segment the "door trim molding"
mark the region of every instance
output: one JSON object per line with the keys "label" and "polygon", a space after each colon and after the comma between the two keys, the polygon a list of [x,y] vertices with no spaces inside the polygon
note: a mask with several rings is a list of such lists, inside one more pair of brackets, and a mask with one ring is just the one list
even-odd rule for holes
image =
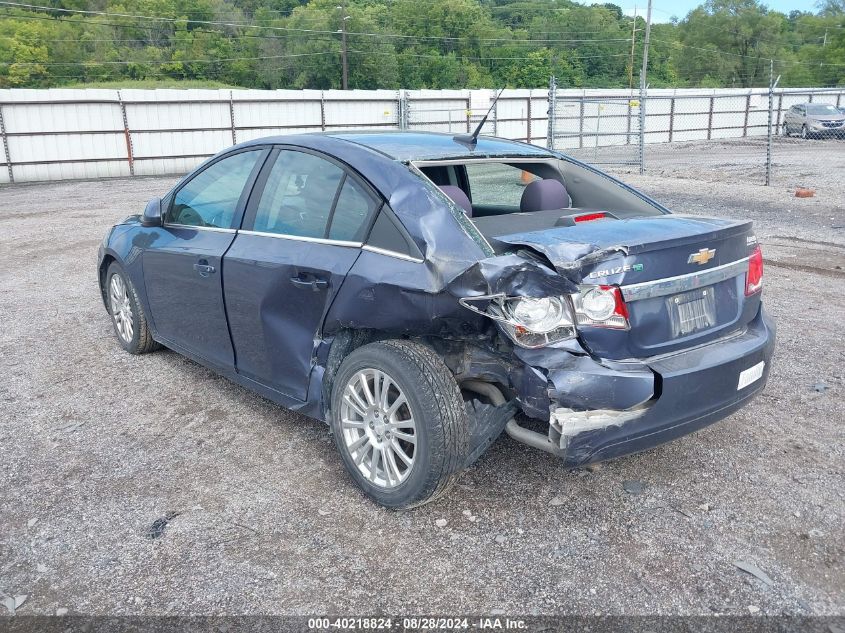
{"label": "door trim molding", "polygon": [[198,230],[225,233],[235,233],[237,229],[229,228],[211,227],[191,225],[187,225],[176,223],[164,223],[162,228],[178,228]]}
{"label": "door trim molding", "polygon": [[274,238],[305,242],[315,243],[354,248],[360,248],[363,242],[357,242],[331,239],[327,238],[320,238],[265,232],[241,229],[237,232],[240,234]]}

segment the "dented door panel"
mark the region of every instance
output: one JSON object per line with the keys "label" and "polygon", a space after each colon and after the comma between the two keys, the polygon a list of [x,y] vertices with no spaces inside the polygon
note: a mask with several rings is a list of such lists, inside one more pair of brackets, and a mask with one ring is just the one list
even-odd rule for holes
{"label": "dented door panel", "polygon": [[306,400],[310,374],[315,361],[315,349],[322,336],[322,324],[325,313],[343,284],[346,274],[360,253],[359,248],[316,243],[278,237],[239,233],[226,255],[223,270],[223,285],[230,332],[234,348],[236,369],[239,374],[299,400]]}

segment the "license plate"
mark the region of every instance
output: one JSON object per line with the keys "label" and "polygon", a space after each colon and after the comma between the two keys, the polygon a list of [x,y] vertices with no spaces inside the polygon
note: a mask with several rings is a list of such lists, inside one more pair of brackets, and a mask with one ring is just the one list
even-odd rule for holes
{"label": "license plate", "polygon": [[673,337],[684,336],[695,332],[713,327],[716,319],[715,294],[713,287],[707,287],[668,297],[668,304]]}
{"label": "license plate", "polygon": [[748,369],[742,371],[739,375],[737,390],[738,391],[752,384],[758,380],[763,376],[765,365],[765,361],[762,361]]}

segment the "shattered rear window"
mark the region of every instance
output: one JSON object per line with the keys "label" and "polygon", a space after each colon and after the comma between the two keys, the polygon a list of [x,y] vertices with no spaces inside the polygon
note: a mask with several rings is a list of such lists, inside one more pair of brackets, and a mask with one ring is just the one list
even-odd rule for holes
{"label": "shattered rear window", "polygon": [[472,203],[476,205],[486,205],[500,207],[509,207],[519,209],[522,196],[526,185],[541,178],[510,164],[502,163],[480,162],[474,163],[468,161],[465,165],[470,187]]}

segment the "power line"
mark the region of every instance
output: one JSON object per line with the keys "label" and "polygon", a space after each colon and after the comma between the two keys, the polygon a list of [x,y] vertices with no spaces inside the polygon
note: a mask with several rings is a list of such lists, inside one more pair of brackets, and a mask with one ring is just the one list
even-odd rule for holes
{"label": "power line", "polygon": [[[202,63],[216,63],[242,61],[253,61],[273,59],[281,59],[305,57],[324,55],[337,55],[339,51],[323,51],[319,52],[253,57],[241,57],[210,59],[181,59],[159,60],[111,60],[75,62],[0,62],[0,65],[33,66],[78,66],[85,67],[90,66],[136,64],[141,65],[149,64]],[[519,57],[480,57],[456,55],[457,59],[487,62],[494,61],[511,61],[516,60],[523,61],[529,58]],[[368,50],[359,50],[349,49],[350,53],[379,55],[402,56],[403,53],[384,52]],[[626,57],[627,53],[610,55],[598,55],[576,56],[566,57],[571,60],[613,57]],[[403,55],[419,58],[441,59],[448,55],[420,54],[408,54]]]}
{"label": "power line", "polygon": [[[152,16],[73,9],[58,8],[1,0],[0,4],[5,6],[46,11],[58,11],[66,13],[160,21],[172,23],[178,23],[201,24],[242,28],[264,29],[277,31],[316,34],[337,34],[337,30],[305,29],[292,27],[270,26],[256,25],[251,23],[202,20],[187,18],[172,18],[160,16]],[[559,39],[552,39],[546,38],[533,40],[527,39],[503,38],[482,38],[443,36],[428,36],[348,31],[348,35],[424,40],[448,41],[501,42],[505,44],[517,42],[537,44],[548,43],[610,42],[627,42],[629,38],[601,38],[585,39],[581,38]]]}
{"label": "power line", "polygon": [[762,61],[772,61],[776,63],[800,65],[805,65],[816,66],[820,65],[825,66],[845,66],[845,63],[807,62],[792,60],[775,59],[767,56],[747,55],[725,51],[719,49],[694,46],[677,41],[661,40],[657,39],[654,41],[659,41],[663,43],[674,44],[686,48],[703,51],[720,55],[725,55]]}
{"label": "power line", "polygon": [[[136,29],[152,31],[152,27],[117,23],[96,21],[82,22],[78,20],[66,18],[31,15],[15,15],[12,19],[52,21],[59,21],[74,25],[95,26],[110,26],[127,29]],[[199,33],[221,35],[229,39],[251,38],[256,39],[288,41],[300,35],[276,35],[243,33],[235,35],[229,34],[222,31],[201,29],[192,29],[188,34]],[[50,42],[77,42],[81,43],[94,42],[149,42],[151,38],[107,38],[97,39],[69,38],[67,39],[45,39],[39,41]],[[330,35],[320,34],[310,34],[309,40],[317,39],[321,41],[336,41],[335,32]],[[600,39],[573,39],[571,40],[557,40],[577,43],[616,42],[615,39],[606,40]],[[518,44],[530,43],[530,40],[515,40],[510,43]],[[13,36],[0,36],[9,39],[14,39]],[[169,37],[175,37],[175,33]],[[623,39],[627,42],[628,38]]]}
{"label": "power line", "polygon": [[196,63],[213,63],[243,61],[257,61],[262,60],[295,58],[330,54],[335,55],[338,51],[323,51],[318,52],[256,57],[243,57],[208,59],[194,59],[146,60],[112,60],[73,62],[0,62],[0,65],[31,66],[87,66],[96,65],[151,64]]}
{"label": "power line", "polygon": [[[428,57],[438,59],[449,56],[452,53],[447,53],[438,55],[432,54],[421,54],[407,53],[403,51],[392,52],[364,50],[351,50],[348,52],[367,54],[404,56],[419,57]],[[525,61],[533,58],[525,57],[480,57],[455,54],[456,58],[464,60],[485,61]],[[621,53],[617,54],[606,54],[575,56],[565,56],[566,60],[575,59],[612,58],[623,57],[627,57],[628,53]]]}

